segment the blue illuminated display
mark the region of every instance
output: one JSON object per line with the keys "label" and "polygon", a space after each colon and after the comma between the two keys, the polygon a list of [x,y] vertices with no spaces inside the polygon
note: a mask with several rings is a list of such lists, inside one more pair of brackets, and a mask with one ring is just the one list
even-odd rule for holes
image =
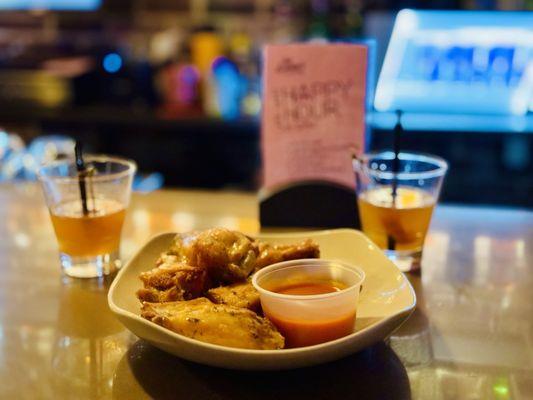
{"label": "blue illuminated display", "polygon": [[101,4],[101,0],[0,0],[0,9],[38,9],[61,10],[75,10],[82,11],[95,10],[99,8]]}
{"label": "blue illuminated display", "polygon": [[118,72],[121,68],[123,63],[122,60],[121,56],[116,53],[108,53],[103,59],[103,60],[102,64],[105,71],[109,73],[114,73]]}
{"label": "blue illuminated display", "polygon": [[378,111],[392,111],[398,109],[409,112],[434,113],[460,113],[514,115],[526,115],[533,97],[533,13],[509,12],[428,11],[403,10],[398,14],[376,90],[375,107]]}

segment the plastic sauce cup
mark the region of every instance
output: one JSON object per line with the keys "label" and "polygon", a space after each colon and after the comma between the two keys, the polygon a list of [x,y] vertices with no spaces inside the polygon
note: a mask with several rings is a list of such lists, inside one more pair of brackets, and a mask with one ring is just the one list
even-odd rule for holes
{"label": "plastic sauce cup", "polygon": [[[259,291],[262,308],[265,315],[274,323],[286,340],[286,347],[290,348],[308,346],[333,340],[354,333],[357,306],[360,289],[366,274],[359,268],[343,262],[318,259],[301,259],[273,264],[258,271],[252,278],[253,285]],[[320,294],[301,295],[276,293],[277,288],[295,285],[315,284],[321,282],[337,282],[341,288],[337,291]]]}

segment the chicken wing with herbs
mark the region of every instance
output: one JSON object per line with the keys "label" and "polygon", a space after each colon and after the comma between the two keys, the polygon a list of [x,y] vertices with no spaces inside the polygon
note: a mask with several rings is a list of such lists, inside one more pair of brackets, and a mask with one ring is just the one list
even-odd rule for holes
{"label": "chicken wing with herbs", "polygon": [[198,298],[193,300],[162,303],[150,303],[144,302],[142,306],[142,317],[177,333],[198,340],[210,343],[231,347],[253,349],[280,349],[284,347],[284,338],[269,320],[261,317],[247,309],[213,303],[205,298]]}
{"label": "chicken wing with herbs", "polygon": [[250,281],[245,281],[226,286],[222,286],[208,290],[206,296],[212,301],[217,304],[223,304],[242,308],[246,308],[256,312],[260,310],[260,300],[258,291],[255,289]]}

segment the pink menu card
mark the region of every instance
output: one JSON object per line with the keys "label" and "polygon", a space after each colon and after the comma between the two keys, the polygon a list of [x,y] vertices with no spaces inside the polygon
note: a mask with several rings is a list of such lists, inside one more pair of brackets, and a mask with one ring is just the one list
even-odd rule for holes
{"label": "pink menu card", "polygon": [[351,161],[352,153],[360,154],[364,151],[367,50],[366,46],[349,44],[292,44],[288,45],[268,45],[264,51],[262,137],[264,176],[263,187],[269,191],[295,183],[324,181],[352,188],[355,184]]}

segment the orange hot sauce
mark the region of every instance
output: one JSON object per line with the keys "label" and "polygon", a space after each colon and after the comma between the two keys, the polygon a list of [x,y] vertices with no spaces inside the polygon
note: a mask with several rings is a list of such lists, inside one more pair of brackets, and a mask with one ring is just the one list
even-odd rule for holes
{"label": "orange hot sauce", "polygon": [[[267,309],[263,309],[265,315],[273,322],[280,332],[285,338],[287,348],[303,347],[326,342],[332,340],[348,335],[353,332],[356,315],[354,312],[340,318],[311,321],[281,318],[272,313]],[[297,295],[313,295],[330,293],[342,290],[346,286],[333,282],[307,282],[281,286],[270,290],[280,294]]]}

